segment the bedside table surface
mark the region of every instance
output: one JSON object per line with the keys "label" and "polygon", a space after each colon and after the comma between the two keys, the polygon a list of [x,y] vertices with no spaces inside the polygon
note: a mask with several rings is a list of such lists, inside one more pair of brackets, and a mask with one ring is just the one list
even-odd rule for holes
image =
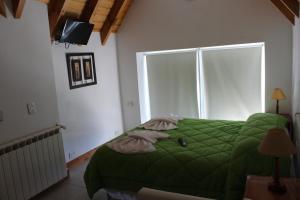
{"label": "bedside table surface", "polygon": [[281,183],[285,185],[287,190],[287,193],[283,195],[279,195],[269,192],[268,188],[268,184],[273,181],[272,177],[256,176],[248,176],[247,179],[245,194],[245,197],[252,200],[300,200],[300,179],[292,178],[282,178],[280,179]]}

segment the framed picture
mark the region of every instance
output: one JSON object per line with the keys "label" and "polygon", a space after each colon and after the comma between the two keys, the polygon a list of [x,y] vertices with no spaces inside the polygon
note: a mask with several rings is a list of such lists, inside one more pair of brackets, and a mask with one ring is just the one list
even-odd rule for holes
{"label": "framed picture", "polygon": [[68,70],[69,85],[70,89],[73,89],[88,86],[97,84],[96,71],[94,56],[94,53],[66,53],[67,70]]}

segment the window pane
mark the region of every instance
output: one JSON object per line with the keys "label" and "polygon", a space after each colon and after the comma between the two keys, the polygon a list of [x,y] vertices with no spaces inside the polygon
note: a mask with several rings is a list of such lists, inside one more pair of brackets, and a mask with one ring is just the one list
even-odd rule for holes
{"label": "window pane", "polygon": [[152,118],[169,114],[174,114],[191,118],[198,118],[197,90],[196,73],[196,52],[181,52],[179,53],[152,55],[147,56],[147,66],[149,90],[151,116]]}
{"label": "window pane", "polygon": [[206,50],[202,52],[202,57],[203,65],[202,72],[204,91],[200,94],[204,95],[205,112],[208,119],[246,120],[251,113],[262,112],[262,106],[261,89],[262,85],[261,80],[261,63],[262,47],[250,47],[248,48],[222,49],[212,50]]}

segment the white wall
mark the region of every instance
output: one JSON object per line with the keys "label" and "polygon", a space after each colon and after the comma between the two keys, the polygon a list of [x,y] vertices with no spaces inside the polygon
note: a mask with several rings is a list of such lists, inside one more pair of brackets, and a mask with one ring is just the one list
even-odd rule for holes
{"label": "white wall", "polygon": [[293,108],[293,115],[295,118],[294,128],[295,132],[294,138],[296,142],[298,150],[298,166],[297,173],[298,171],[298,176],[300,176],[300,115],[295,116],[296,113],[300,113],[300,20],[296,18],[296,23],[293,29],[293,104],[292,102]]}
{"label": "white wall", "polygon": [[290,23],[274,5],[270,1],[254,0],[153,0],[138,0],[133,3],[117,35],[117,41],[120,81],[123,113],[125,128],[128,129],[137,125],[140,121],[137,78],[136,59],[136,52],[161,50],[200,47],[220,45],[259,42],[266,42],[266,111],[275,111],[275,103],[271,98],[273,88],[278,87],[283,88],[289,100],[282,101],[280,106],[281,112],[290,112],[291,95],[292,55],[292,27]]}
{"label": "white wall", "polygon": [[[52,66],[51,45],[49,31],[47,9],[46,5],[32,0],[28,0],[25,5],[24,12],[21,19],[14,19],[7,9],[8,18],[0,17],[0,75],[0,108],[4,113],[4,121],[0,123],[0,144],[5,143],[9,141],[36,131],[53,126],[58,120],[57,105],[54,78],[54,74]],[[35,115],[27,115],[26,103],[34,101],[38,109]]]}
{"label": "white wall", "polygon": [[300,112],[300,20],[298,19],[296,19],[296,23],[293,29],[293,113]]}
{"label": "white wall", "polygon": [[[72,159],[102,144],[123,131],[118,78],[115,35],[111,36],[105,47],[100,44],[99,33],[93,33],[88,46],[71,46],[67,51],[63,45],[51,45],[46,4],[33,0],[28,0],[25,5],[24,12],[21,19],[15,20],[7,8],[8,18],[0,17],[0,62],[0,108],[4,113],[4,121],[0,123],[0,144],[7,142],[39,130],[53,126],[58,122],[67,126],[67,130],[63,132],[65,150],[67,161],[70,153]],[[94,52],[98,82],[97,85],[71,90],[69,88],[65,52]],[[28,115],[26,106],[27,102],[35,102],[38,110],[35,115]]]}
{"label": "white wall", "polygon": [[[101,45],[99,33],[93,33],[87,46],[77,46],[71,45],[69,49],[65,49],[63,44],[57,45],[53,44],[52,47],[56,86],[58,102],[60,124],[66,125],[67,129],[63,135],[66,157],[67,161],[76,157],[104,143],[123,132],[123,126],[120,100],[116,48],[116,40],[114,35],[112,35],[105,46]],[[97,85],[70,90],[69,86],[66,62],[65,53],[71,52],[94,52],[97,78]]]}

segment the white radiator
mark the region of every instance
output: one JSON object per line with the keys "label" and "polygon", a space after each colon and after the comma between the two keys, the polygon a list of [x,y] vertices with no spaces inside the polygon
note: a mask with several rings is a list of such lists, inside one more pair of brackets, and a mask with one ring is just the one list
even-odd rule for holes
{"label": "white radiator", "polygon": [[0,146],[0,200],[27,200],[36,195],[67,176],[62,138],[60,131],[60,126],[56,126],[51,128],[9,144]]}

